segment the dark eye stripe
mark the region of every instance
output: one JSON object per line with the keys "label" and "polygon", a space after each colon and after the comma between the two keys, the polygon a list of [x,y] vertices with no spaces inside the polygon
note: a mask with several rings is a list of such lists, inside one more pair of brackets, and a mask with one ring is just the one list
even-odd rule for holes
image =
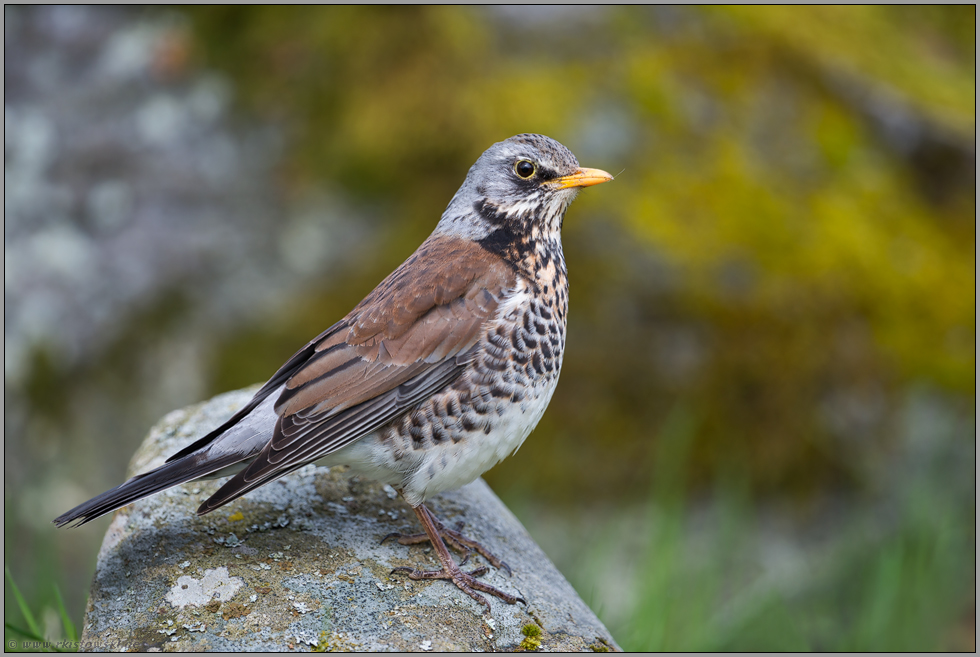
{"label": "dark eye stripe", "polygon": [[548,181],[560,177],[560,174],[556,171],[546,167],[542,166],[537,168],[537,173],[540,178],[544,181]]}

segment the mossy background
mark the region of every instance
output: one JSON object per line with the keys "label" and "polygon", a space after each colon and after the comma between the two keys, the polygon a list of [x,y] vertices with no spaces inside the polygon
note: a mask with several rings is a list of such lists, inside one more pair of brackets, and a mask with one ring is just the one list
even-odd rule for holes
{"label": "mossy background", "polygon": [[[545,418],[521,451],[486,475],[627,649],[874,650],[972,649],[975,601],[975,6],[827,7],[434,8],[342,7],[323,8],[223,7],[184,9],[175,15],[166,84],[206,69],[230,80],[237,119],[275,124],[285,137],[274,183],[287,204],[328,189],[362,225],[346,259],[291,282],[279,306],[213,330],[196,391],[203,397],[263,380],[296,348],[347,311],[425,238],[475,158],[491,143],[521,132],[541,132],[564,142],[584,165],[608,169],[617,180],[581,194],[565,221],[564,241],[571,286],[570,326],[562,380]],[[52,516],[115,483],[142,434],[104,436],[84,453],[113,453],[82,473],[58,465],[58,451],[33,449],[31,435],[7,435],[7,562],[30,603],[50,606],[50,581],[61,584],[77,624],[103,523],[70,535],[24,520],[25,508]],[[124,404],[139,396],[141,373],[131,354],[165,339],[194,305],[193,280],[120,316],[118,334],[89,363],[65,368],[39,348],[27,375],[4,392],[52,440],[71,441],[84,404],[70,402],[95,385]],[[820,565],[753,580],[771,521],[783,528],[807,560],[814,542],[828,545]],[[16,502],[26,476],[73,478],[74,499],[33,506]],[[149,426],[162,410],[144,401],[139,410],[127,410],[127,427]],[[617,580],[629,580],[629,608],[601,609]]]}

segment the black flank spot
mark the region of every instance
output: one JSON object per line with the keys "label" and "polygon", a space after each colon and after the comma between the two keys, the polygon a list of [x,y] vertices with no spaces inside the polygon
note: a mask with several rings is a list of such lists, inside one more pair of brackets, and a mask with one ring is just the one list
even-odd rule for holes
{"label": "black flank spot", "polygon": [[[482,369],[477,369],[471,377],[473,384],[481,387],[477,394],[479,398],[486,400],[487,399],[486,386],[490,385],[494,379],[495,375]],[[482,363],[477,363],[478,368]]]}
{"label": "black flank spot", "polygon": [[532,364],[534,369],[538,374],[544,374],[544,369],[541,354],[539,353],[534,353],[532,360]]}
{"label": "black flank spot", "polygon": [[499,333],[488,334],[487,338],[489,343],[501,349],[506,349],[508,346],[508,340],[503,334]]}
{"label": "black flank spot", "polygon": [[493,384],[490,389],[491,395],[496,398],[510,398],[511,394],[511,391],[496,384]]}
{"label": "black flank spot", "polygon": [[488,356],[484,358],[483,362],[484,366],[490,369],[499,372],[504,372],[507,368],[507,364],[506,360],[502,359],[493,359]]}
{"label": "black flank spot", "polygon": [[432,430],[433,440],[437,443],[439,443],[450,439],[450,435],[441,424],[435,424],[432,426]]}

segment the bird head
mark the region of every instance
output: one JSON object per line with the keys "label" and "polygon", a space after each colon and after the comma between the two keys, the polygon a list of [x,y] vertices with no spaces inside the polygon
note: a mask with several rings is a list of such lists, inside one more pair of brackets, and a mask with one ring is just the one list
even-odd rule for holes
{"label": "bird head", "polygon": [[466,178],[444,213],[437,230],[478,241],[496,236],[496,242],[504,239],[541,240],[559,240],[564,213],[581,188],[606,182],[614,178],[603,170],[582,168],[576,158],[565,146],[546,136],[535,134],[520,134],[493,145],[485,151],[471,168]]}

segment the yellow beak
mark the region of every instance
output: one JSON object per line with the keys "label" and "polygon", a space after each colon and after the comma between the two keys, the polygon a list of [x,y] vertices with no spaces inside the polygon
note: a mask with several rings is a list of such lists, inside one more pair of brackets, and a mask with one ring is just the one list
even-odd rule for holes
{"label": "yellow beak", "polygon": [[580,168],[577,172],[550,181],[550,185],[556,186],[559,189],[565,189],[575,187],[585,187],[599,184],[613,180],[613,176],[603,170],[587,168]]}

